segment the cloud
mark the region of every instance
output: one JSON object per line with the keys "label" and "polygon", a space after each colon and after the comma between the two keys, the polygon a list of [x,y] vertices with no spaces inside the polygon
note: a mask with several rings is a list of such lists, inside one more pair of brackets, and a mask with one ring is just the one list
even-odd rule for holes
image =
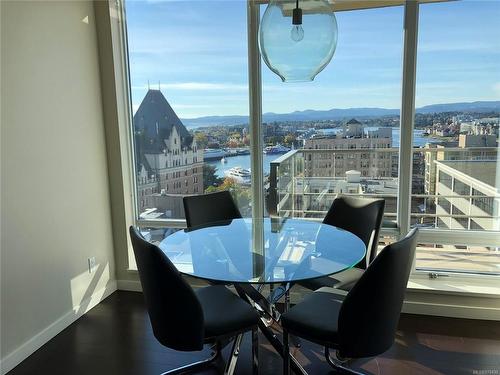
{"label": "cloud", "polygon": [[[213,105],[203,104],[175,104],[173,106],[175,110],[187,110],[206,109],[213,108],[214,106]],[[141,104],[132,104],[132,109],[134,115],[138,109],[140,105]]]}
{"label": "cloud", "polygon": [[[178,82],[176,83],[160,83],[160,89],[169,90],[199,91],[248,91],[248,85],[241,84],[227,83],[219,83],[197,82]],[[140,86],[133,86],[132,89],[139,89],[141,90],[148,89],[148,84]],[[154,89],[158,88],[158,84],[153,83],[149,86]]]}
{"label": "cloud", "polygon": [[418,45],[418,52],[465,52],[494,51],[495,45],[491,43],[483,42],[464,42],[460,43],[453,41],[449,41],[445,43],[443,42],[423,42]]}
{"label": "cloud", "polygon": [[176,104],[175,107],[181,109],[192,109],[207,108],[211,108],[214,106],[202,104]]}
{"label": "cloud", "polygon": [[495,82],[497,83],[494,83],[492,87],[494,92],[496,92],[494,93],[500,96],[500,82]]}

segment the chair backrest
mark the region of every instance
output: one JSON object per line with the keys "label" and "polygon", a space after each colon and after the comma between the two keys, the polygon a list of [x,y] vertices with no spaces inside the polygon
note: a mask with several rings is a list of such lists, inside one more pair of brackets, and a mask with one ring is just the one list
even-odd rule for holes
{"label": "chair backrest", "polygon": [[[227,255],[237,270],[244,271],[251,265],[251,253],[248,252],[248,241],[250,236],[244,222],[233,222],[233,219],[243,218],[229,190],[201,195],[187,196],[183,198],[186,220],[188,228],[193,228],[198,229],[199,226],[222,225],[227,225],[232,224],[233,228],[232,232],[220,233],[216,238],[206,239],[201,239],[201,243],[194,244],[192,241],[192,248],[197,250],[192,252],[194,266],[200,269],[203,265],[202,258],[207,258],[203,244],[210,240],[214,240],[218,243],[213,245],[220,251],[224,251]],[[237,235],[241,235],[241,241],[235,241],[233,237]],[[214,250],[211,248],[210,253]]]}
{"label": "chair backrest", "polygon": [[345,298],[340,311],[338,323],[340,342],[339,350],[342,356],[352,358],[376,356],[388,350],[393,343],[400,315],[406,288],[411,269],[417,242],[417,231],[416,227],[403,239],[384,248],[369,266]]}
{"label": "chair backrest", "polygon": [[184,209],[188,228],[195,226],[207,224],[220,221],[230,220],[242,217],[229,191],[222,191],[201,195],[187,196],[183,198]]}
{"label": "chair backrest", "polygon": [[187,351],[196,351],[203,349],[204,333],[204,324],[203,311],[199,301],[192,289],[161,249],[143,239],[137,229],[131,226],[129,230],[144,296],[154,334],[158,341],[165,346],[176,350]]}
{"label": "chair backrest", "polygon": [[364,242],[367,249],[367,254],[364,260],[356,265],[358,268],[364,268],[373,261],[377,253],[378,239],[380,229],[383,217],[385,203],[385,199],[374,199],[340,196],[334,200],[322,223],[338,227],[346,230],[356,235]]}

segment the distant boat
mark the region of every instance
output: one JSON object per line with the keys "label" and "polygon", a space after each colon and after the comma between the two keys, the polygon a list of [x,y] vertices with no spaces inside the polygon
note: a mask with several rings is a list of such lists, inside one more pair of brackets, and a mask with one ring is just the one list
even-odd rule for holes
{"label": "distant boat", "polygon": [[250,152],[248,148],[228,148],[230,149],[226,149],[227,154],[225,155],[228,156],[236,156],[249,154]]}
{"label": "distant boat", "polygon": [[290,149],[278,143],[274,146],[269,146],[264,148],[264,153],[267,154],[282,154],[286,153],[291,150]]}
{"label": "distant boat", "polygon": [[204,152],[204,160],[219,160],[225,157],[226,155],[226,151],[223,149],[205,149]]}
{"label": "distant boat", "polygon": [[247,148],[240,148],[238,149],[237,150],[237,155],[246,155],[250,154],[250,150]]}
{"label": "distant boat", "polygon": [[240,167],[234,167],[225,171],[225,177],[234,179],[237,183],[242,184],[249,185],[251,182],[251,173],[249,169],[245,169]]}

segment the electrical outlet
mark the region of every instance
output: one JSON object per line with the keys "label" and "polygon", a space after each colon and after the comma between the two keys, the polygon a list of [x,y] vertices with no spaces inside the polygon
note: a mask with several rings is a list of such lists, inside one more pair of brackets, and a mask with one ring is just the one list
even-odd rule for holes
{"label": "electrical outlet", "polygon": [[89,273],[93,273],[95,269],[96,265],[96,259],[95,257],[91,257],[89,258],[88,259],[88,267]]}

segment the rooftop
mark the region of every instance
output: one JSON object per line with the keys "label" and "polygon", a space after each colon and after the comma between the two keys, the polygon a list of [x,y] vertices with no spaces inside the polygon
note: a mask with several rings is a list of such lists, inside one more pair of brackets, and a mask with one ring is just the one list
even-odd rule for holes
{"label": "rooftop", "polygon": [[357,120],[354,118],[353,118],[346,123],[347,124],[357,124],[361,125],[361,123]]}
{"label": "rooftop", "polygon": [[176,128],[179,133],[183,147],[190,147],[192,141],[192,137],[183,124],[160,90],[149,89],[133,118],[133,122],[136,132],[143,132],[142,137],[138,140],[140,149],[138,153],[162,153],[165,146],[164,140],[169,138],[174,127]]}

